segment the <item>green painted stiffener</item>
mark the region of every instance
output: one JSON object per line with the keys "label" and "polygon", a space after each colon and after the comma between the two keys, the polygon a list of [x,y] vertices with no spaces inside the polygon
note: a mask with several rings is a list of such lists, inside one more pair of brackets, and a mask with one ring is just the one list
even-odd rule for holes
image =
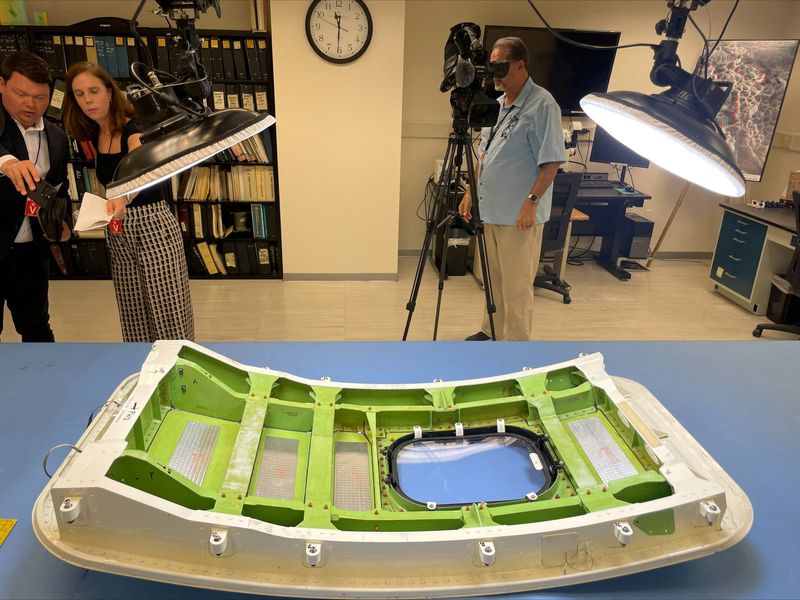
{"label": "green painted stiffener", "polygon": [[[127,439],[128,447],[108,470],[107,477],[188,508],[243,515],[278,525],[356,531],[428,531],[529,523],[564,518],[669,496],[673,492],[646,451],[644,441],[635,430],[625,425],[602,389],[592,386],[575,366],[503,381],[424,389],[356,389],[311,385],[277,376],[238,369],[185,347],[136,421]],[[550,437],[547,443],[552,456],[563,464],[554,483],[533,502],[525,500],[432,509],[401,496],[385,479],[388,458],[381,451],[419,426],[424,430],[453,431],[456,421],[468,428],[493,426],[500,417],[508,424]],[[335,444],[339,442],[365,443],[369,464],[372,509],[359,512],[337,508],[334,503]],[[589,417],[597,417],[637,470],[635,475],[604,484],[570,431],[568,423]],[[255,495],[264,441],[271,437],[297,440],[297,469],[292,499],[283,500]],[[219,425],[219,435],[200,486],[167,466],[188,421]],[[635,524],[648,535],[662,535],[675,527],[671,510]]]}

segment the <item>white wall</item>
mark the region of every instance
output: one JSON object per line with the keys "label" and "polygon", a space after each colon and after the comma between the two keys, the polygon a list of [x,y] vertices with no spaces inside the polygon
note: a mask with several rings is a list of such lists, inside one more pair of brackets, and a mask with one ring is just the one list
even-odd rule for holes
{"label": "white wall", "polygon": [[322,277],[395,278],[397,273],[397,219],[399,202],[405,2],[398,1],[368,2],[374,29],[371,45],[363,56],[350,65],[333,65],[323,60],[311,49],[303,31],[308,0],[271,2],[278,149],[282,221],[284,269],[287,278]]}
{"label": "white wall", "polygon": [[[443,48],[450,26],[463,21],[498,25],[543,26],[526,2],[499,0],[436,0],[408,3],[406,17],[401,198],[400,211],[400,251],[419,250],[424,236],[424,224],[414,216],[435,158],[442,158],[450,125],[449,96],[438,91],[441,75]],[[537,0],[536,5],[553,27],[622,31],[620,43],[646,42],[657,43],[661,40],[654,32],[654,24],[667,14],[665,0]],[[693,187],[688,195],[661,248],[665,252],[711,252],[714,248],[721,212],[717,205],[724,198]],[[797,23],[800,19],[800,3],[792,0],[742,0],[726,33],[726,38],[772,39],[798,37]],[[634,170],[636,186],[654,196],[640,212],[655,222],[658,236],[684,183],[655,165],[646,170]],[[618,50],[608,90],[628,89],[650,93],[659,90],[648,81],[653,52],[646,48]],[[776,149],[769,157],[763,184],[748,184],[748,197],[776,198],[785,185],[789,168],[800,168],[800,153]],[[800,68],[796,66],[778,129],[800,132]],[[716,0],[694,14],[696,22],[707,31],[710,17],[712,34],[718,35],[733,2],[729,0]],[[692,67],[702,47],[702,41],[689,25],[678,50],[685,66]],[[592,170],[602,170],[604,165],[592,165]]]}

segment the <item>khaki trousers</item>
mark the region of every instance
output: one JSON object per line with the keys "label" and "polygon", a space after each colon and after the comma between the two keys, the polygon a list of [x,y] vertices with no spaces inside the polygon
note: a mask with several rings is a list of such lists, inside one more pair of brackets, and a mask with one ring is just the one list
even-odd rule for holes
{"label": "khaki trousers", "polygon": [[[497,340],[531,340],[533,335],[533,309],[534,297],[533,282],[538,268],[544,224],[538,224],[522,232],[513,226],[485,224],[485,238],[487,250],[487,260],[496,310],[494,317],[495,332]],[[482,331],[491,336],[488,315],[484,315]]]}

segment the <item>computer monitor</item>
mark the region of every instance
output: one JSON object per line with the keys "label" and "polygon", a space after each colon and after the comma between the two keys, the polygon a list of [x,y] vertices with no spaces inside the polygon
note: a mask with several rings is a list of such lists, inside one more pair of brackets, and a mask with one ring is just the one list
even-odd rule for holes
{"label": "computer monitor", "polygon": [[[484,32],[484,47],[490,50],[499,38],[512,36],[521,38],[529,51],[528,71],[533,81],[551,93],[564,114],[585,114],[580,105],[580,99],[591,92],[606,92],[617,50],[595,50],[578,47],[559,40],[546,28],[486,25]],[[603,46],[617,46],[621,32],[557,29],[562,35],[580,43]]]}
{"label": "computer monitor", "polygon": [[649,168],[650,161],[638,154],[617,140],[601,127],[597,126],[595,130],[589,161],[591,162],[624,165],[630,167]]}

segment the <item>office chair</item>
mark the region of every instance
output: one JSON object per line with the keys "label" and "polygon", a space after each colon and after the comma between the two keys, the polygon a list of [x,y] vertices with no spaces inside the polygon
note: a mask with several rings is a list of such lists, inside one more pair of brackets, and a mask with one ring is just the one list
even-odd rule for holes
{"label": "office chair", "polygon": [[[548,252],[555,252],[564,248],[572,211],[576,203],[581,180],[581,173],[559,173],[553,184],[552,204],[550,218],[545,225],[542,240],[541,256]],[[536,275],[533,284],[534,288],[541,288],[553,291],[562,295],[564,304],[570,304],[570,285],[558,277],[550,265],[543,265],[543,273]]]}
{"label": "office chair", "polygon": [[[794,249],[794,253],[787,272],[782,278],[791,285],[791,293],[793,297],[787,298],[785,302],[800,302],[800,191],[793,191],[793,201],[796,224],[796,231],[798,239]],[[753,336],[757,337],[761,337],[763,330],[775,330],[800,335],[800,320],[795,322],[783,324],[779,323],[763,323],[756,326],[753,332]]]}

